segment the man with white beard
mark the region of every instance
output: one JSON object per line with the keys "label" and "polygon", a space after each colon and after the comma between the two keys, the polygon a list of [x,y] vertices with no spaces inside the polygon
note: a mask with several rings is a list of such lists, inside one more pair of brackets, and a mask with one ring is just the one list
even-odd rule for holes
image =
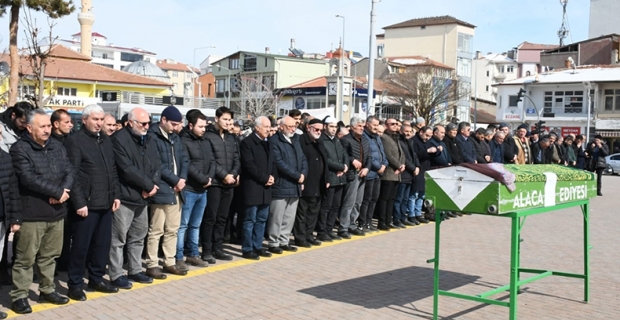
{"label": "man with white beard", "polygon": [[278,179],[274,185],[272,191],[272,201],[270,207],[268,222],[268,244],[270,253],[280,254],[284,251],[297,251],[297,248],[289,245],[289,237],[292,230],[295,219],[296,212],[300,196],[302,195],[303,185],[308,173],[308,164],[300,145],[299,140],[299,135],[294,134],[297,126],[294,118],[287,116],[282,119],[281,124],[280,131],[269,139],[270,149],[276,164]]}
{"label": "man with white beard", "polygon": [[299,201],[294,227],[295,242],[297,246],[306,247],[318,246],[322,242],[314,238],[313,233],[316,226],[319,213],[321,206],[321,198],[326,194],[326,190],[329,186],[328,178],[327,155],[323,141],[320,139],[323,128],[323,124],[321,120],[317,119],[311,119],[307,124],[305,132],[300,136],[299,141],[308,165],[308,175],[304,182],[303,187],[302,196]]}

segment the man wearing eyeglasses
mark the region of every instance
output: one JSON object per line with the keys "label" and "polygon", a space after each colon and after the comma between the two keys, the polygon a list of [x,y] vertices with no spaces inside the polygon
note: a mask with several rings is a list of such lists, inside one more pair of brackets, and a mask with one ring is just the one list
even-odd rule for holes
{"label": "man wearing eyeglasses", "polygon": [[324,126],[321,120],[317,119],[311,119],[308,123],[305,131],[299,138],[300,144],[308,164],[308,175],[304,182],[304,186],[297,210],[294,229],[295,242],[297,246],[310,248],[309,247],[321,245],[321,241],[314,238],[313,234],[317,221],[321,204],[321,199],[329,185],[327,174],[328,172],[326,163],[327,155],[323,142],[320,138]]}
{"label": "man wearing eyeglasses", "polygon": [[[152,283],[153,279],[142,272],[141,256],[148,227],[147,206],[149,198],[153,197],[157,192],[161,177],[161,161],[155,142],[147,134],[150,123],[149,114],[143,108],[133,108],[128,115],[128,126],[115,133],[112,138],[116,163],[120,185],[121,203],[120,208],[114,214],[112,229],[112,241],[110,251],[109,273],[111,284],[122,289],[129,289],[133,286],[127,279],[142,283]],[[124,274],[123,268],[124,260],[123,253],[125,246],[127,252],[128,278]]]}
{"label": "man wearing eyeglasses", "polygon": [[181,140],[177,133],[181,130],[183,123],[183,117],[180,111],[174,106],[169,106],[163,110],[160,121],[149,128],[149,136],[155,143],[162,162],[161,177],[157,192],[150,200],[150,221],[147,244],[146,275],[155,279],[166,279],[159,266],[159,243],[163,237],[162,250],[164,255],[163,268],[165,272],[176,275],[186,275],[188,271],[177,268],[175,258],[177,246],[177,234],[181,221],[181,204],[183,200],[182,193],[188,176],[189,158],[183,148]]}

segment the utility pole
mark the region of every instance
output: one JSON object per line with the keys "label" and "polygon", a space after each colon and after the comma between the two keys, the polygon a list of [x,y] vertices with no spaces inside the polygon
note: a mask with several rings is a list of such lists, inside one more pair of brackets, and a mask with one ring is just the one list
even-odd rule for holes
{"label": "utility pole", "polygon": [[368,80],[367,78],[368,83],[367,87],[368,91],[367,100],[367,106],[366,115],[374,115],[375,110],[375,106],[373,94],[374,90],[374,75],[375,53],[375,42],[374,25],[376,21],[375,4],[381,0],[372,0],[370,18],[370,25],[369,48],[369,59]]}

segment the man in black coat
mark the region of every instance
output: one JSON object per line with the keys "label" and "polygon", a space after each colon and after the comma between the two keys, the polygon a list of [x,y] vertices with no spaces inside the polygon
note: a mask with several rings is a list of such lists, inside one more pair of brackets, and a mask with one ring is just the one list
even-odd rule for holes
{"label": "man in black coat", "polygon": [[476,152],[476,159],[477,163],[490,163],[491,159],[490,154],[491,156],[490,148],[488,144],[485,139],[486,129],[482,128],[478,128],[475,132],[471,140],[474,145]]}
{"label": "man in black coat", "polygon": [[109,258],[113,212],[120,207],[120,191],[111,138],[101,132],[104,115],[103,109],[97,105],[89,105],[83,109],[82,117],[83,125],[81,129],[67,138],[65,144],[68,156],[76,172],[76,177],[71,194],[70,202],[75,210],[68,216],[72,220],[70,233],[72,241],[70,249],[68,275],[69,298],[80,301],[86,301],[86,296],[82,290],[84,270],[88,268],[89,278],[88,287],[97,291],[109,293],[118,292],[118,288],[108,285],[103,279]]}
{"label": "man in black coat", "polygon": [[[215,172],[215,160],[210,142],[204,138],[207,122],[206,116],[199,109],[193,109],[187,112],[186,117],[188,124],[180,133],[183,146],[189,158],[188,177],[185,188],[182,192],[184,200],[181,215],[181,222],[179,226],[175,259],[178,267],[183,270],[187,270],[187,264],[200,267],[205,267],[209,265],[200,258],[198,246],[199,232],[207,202],[206,190],[211,185]],[[182,260],[186,256],[185,262]]]}
{"label": "man in black coat", "polygon": [[33,277],[33,267],[35,262],[39,270],[39,301],[65,305],[70,300],[55,291],[54,275],[55,269],[55,259],[59,257],[62,248],[64,220],[67,213],[66,203],[74,183],[74,171],[63,146],[54,139],[50,139],[51,129],[50,117],[44,110],[37,109],[30,112],[27,118],[27,132],[11,147],[10,152],[16,175],[19,181],[19,190],[23,211],[23,223],[17,234],[16,256],[13,267],[13,288],[11,292],[12,308],[16,313],[28,313],[32,311],[28,302],[28,296]]}
{"label": "man in black coat", "polygon": [[348,158],[344,148],[341,143],[340,139],[335,136],[338,129],[337,120],[331,116],[324,119],[325,129],[320,139],[322,140],[327,154],[328,179],[329,185],[324,196],[321,201],[321,208],[318,219],[317,228],[317,237],[318,241],[331,242],[334,240],[341,240],[342,238],[332,231],[333,230],[341,203],[343,190],[347,182],[346,178],[346,174],[348,170]]}
{"label": "man in black coat", "polygon": [[501,131],[505,134],[504,143],[503,141],[504,147],[504,164],[517,163],[518,148],[516,145],[515,141],[509,127],[507,123],[500,123],[499,127],[499,131]]}
{"label": "man in black coat", "polygon": [[458,132],[456,124],[450,123],[445,127],[446,133],[443,142],[444,142],[450,155],[451,163],[453,165],[458,165],[464,162],[463,153],[461,148],[456,139]]}
{"label": "man in black coat", "polygon": [[417,155],[414,151],[410,140],[414,137],[415,133],[411,125],[404,124],[401,129],[401,135],[399,141],[401,147],[405,154],[405,169],[400,176],[401,180],[397,192],[397,196],[394,201],[393,220],[392,222],[395,226],[398,225],[412,226],[420,223],[415,219],[408,220],[409,202],[409,197],[414,179],[419,173],[420,164]]}
{"label": "man in black coat", "polygon": [[550,141],[548,134],[544,136],[540,137],[537,143],[532,144],[531,148],[534,164],[552,164],[552,155],[549,151]]}
{"label": "man in black coat", "polygon": [[[0,250],[2,250],[6,244],[4,240],[5,238],[5,233],[16,232],[19,230],[22,222],[22,208],[19,193],[18,179],[13,168],[10,155],[6,152],[0,149]],[[0,319],[4,319],[8,316],[6,313],[0,311]]]}
{"label": "man in black coat", "polygon": [[215,176],[207,193],[207,204],[200,232],[202,245],[202,259],[211,264],[216,263],[216,259],[225,260],[232,260],[232,256],[223,250],[223,241],[226,224],[234,192],[234,187],[239,184],[240,160],[237,139],[228,131],[232,129],[234,113],[226,107],[219,107],[215,113],[215,123],[207,127],[206,137],[212,146],[216,164]]}
{"label": "man in black coat", "polygon": [[260,116],[255,120],[253,133],[241,141],[240,145],[241,161],[241,186],[245,211],[243,223],[242,254],[243,258],[257,260],[261,257],[271,257],[271,253],[262,247],[266,224],[269,214],[269,208],[272,198],[272,188],[277,176],[277,171],[273,157],[271,153],[268,139],[271,126],[270,120],[266,117]]}
{"label": "man in black coat", "polygon": [[188,173],[189,159],[182,145],[181,140],[177,133],[182,129],[183,117],[179,110],[172,105],[162,110],[160,122],[154,124],[149,129],[150,138],[154,141],[162,163],[161,178],[157,192],[149,201],[150,212],[149,227],[147,238],[147,244],[146,275],[155,279],[166,279],[159,266],[159,245],[161,239],[163,256],[163,270],[168,273],[182,276],[187,274],[187,270],[177,267],[175,259],[177,244],[177,234],[181,219],[182,191],[185,187]]}
{"label": "man in black coat", "polygon": [[[150,123],[149,115],[143,108],[134,108],[129,112],[128,125],[116,133],[111,137],[113,144],[120,186],[120,195],[121,204],[119,210],[114,214],[112,229],[112,239],[110,251],[109,274],[112,285],[124,289],[130,289],[132,286],[128,279],[142,283],[150,283],[154,280],[142,272],[142,263],[141,258],[144,245],[144,240],[148,231],[148,222],[147,209],[148,199],[156,194],[161,177],[161,160],[155,143],[147,134]],[[127,254],[128,277],[124,276],[123,263],[125,246]]]}
{"label": "man in black coat", "polygon": [[463,162],[468,163],[477,163],[477,157],[476,150],[474,145],[470,139],[471,130],[471,126],[469,122],[461,122],[458,126],[458,134],[456,137],[456,141],[462,153]]}
{"label": "man in black coat", "polygon": [[414,219],[420,223],[428,223],[429,221],[423,217],[422,212],[423,203],[425,198],[425,172],[430,169],[430,154],[438,152],[437,147],[432,146],[429,142],[433,135],[433,129],[430,127],[423,127],[414,138],[411,139],[410,147],[412,146],[419,160],[420,168],[418,175],[414,176],[410,194],[410,201],[413,202],[413,212],[410,212],[408,220],[412,223]]}
{"label": "man in black coat", "polygon": [[306,129],[299,139],[301,148],[302,149],[308,164],[308,175],[304,182],[302,192],[297,209],[293,233],[295,238],[296,245],[302,247],[309,247],[321,245],[321,241],[314,238],[313,234],[317,221],[321,205],[321,198],[325,195],[326,190],[329,186],[328,178],[327,155],[323,142],[320,138],[324,126],[321,120],[317,119],[311,119],[308,123]]}

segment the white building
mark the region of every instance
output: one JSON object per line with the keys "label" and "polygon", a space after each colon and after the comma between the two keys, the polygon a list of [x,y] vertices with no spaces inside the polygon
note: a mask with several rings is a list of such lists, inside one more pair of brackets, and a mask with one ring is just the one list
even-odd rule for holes
{"label": "white building", "polygon": [[[107,43],[107,37],[97,32],[92,32],[92,63],[119,70],[133,62],[141,60],[147,61],[152,63],[156,63],[156,53],[151,52],[140,48],[132,48],[115,46],[113,43]],[[73,50],[79,52],[81,51],[81,37],[80,33],[73,34],[71,40],[61,39],[54,40],[58,43],[68,47]]]}
{"label": "white building", "polygon": [[[564,135],[571,133],[578,133],[585,134],[588,126],[588,115],[590,119],[590,138],[596,133],[608,138],[620,138],[620,66],[586,66],[573,69],[563,69],[517,79],[496,85],[498,89],[497,120],[510,123],[515,127],[520,123],[527,122],[533,126],[539,119],[547,123],[543,124],[549,129],[557,131]],[[517,99],[518,91],[523,88],[527,93],[520,103]],[[591,112],[588,112],[587,105],[591,105]]]}
{"label": "white building", "polygon": [[200,63],[200,75],[202,75],[213,72],[212,71],[212,66],[213,62],[218,61],[224,58],[224,56],[220,55],[210,55]]}
{"label": "white building", "polygon": [[518,78],[517,73],[518,65],[516,61],[506,56],[506,54],[494,54],[490,53],[484,56],[478,55],[474,61],[473,86],[472,96],[479,99],[497,103],[497,88],[492,86],[500,83]]}
{"label": "white building", "polygon": [[618,24],[616,19],[620,16],[620,1],[616,0],[590,0],[589,36],[587,37],[590,39],[610,34],[620,34],[620,26]]}

